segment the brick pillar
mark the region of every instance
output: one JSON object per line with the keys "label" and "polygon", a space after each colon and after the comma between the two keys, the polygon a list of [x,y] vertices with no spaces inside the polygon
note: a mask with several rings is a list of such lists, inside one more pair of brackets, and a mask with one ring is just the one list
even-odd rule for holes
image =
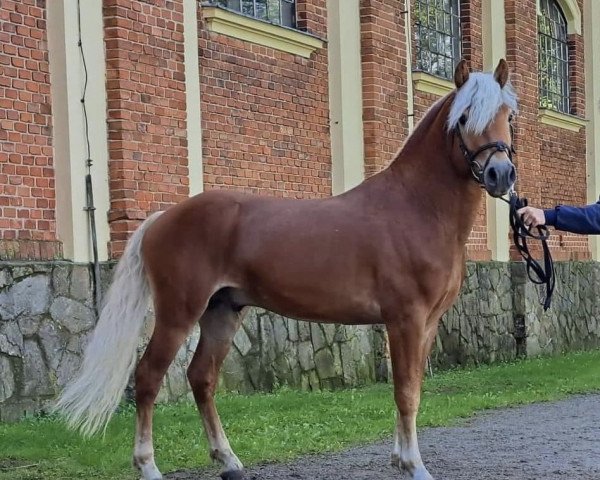
{"label": "brick pillar", "polygon": [[296,7],[297,25],[298,29],[326,39],[327,27],[327,11],[326,0],[297,0]]}
{"label": "brick pillar", "polygon": [[186,198],[189,192],[186,128],[186,108],[184,62],[183,0],[155,0],[144,2],[129,0],[104,0],[105,39],[106,43],[110,194],[111,198],[109,217],[111,233],[110,255],[114,258],[121,253],[130,234],[151,211],[161,210]]}
{"label": "brick pillar", "polygon": [[[462,57],[468,61],[470,69],[474,71],[479,71],[483,70],[483,49],[482,26],[482,0],[461,0],[460,4],[462,49]],[[486,202],[482,202],[475,221],[467,246],[467,252],[469,260],[487,260],[491,259],[492,254],[488,244],[487,213]]]}
{"label": "brick pillar", "polygon": [[468,61],[469,65],[472,70],[479,71],[483,69],[482,26],[482,0],[461,0],[460,5],[462,40],[462,57]]}
{"label": "brick pillar", "polygon": [[52,259],[62,255],[60,242],[56,239],[55,207],[56,203],[52,141],[52,127],[50,81],[47,44],[46,6],[34,0],[3,0],[0,4],[0,241],[0,259]]}
{"label": "brick pillar", "polygon": [[[569,53],[569,75],[571,106],[570,113],[585,119],[585,69],[584,46],[584,31],[582,34],[572,33],[568,35]],[[578,0],[578,6],[583,13],[583,0]]]}
{"label": "brick pillar", "polygon": [[360,6],[362,50],[363,102],[363,111],[365,146],[365,176],[371,176],[389,164],[402,144],[408,133],[407,108],[407,65],[404,3],[396,0],[361,0]]}
{"label": "brick pillar", "polygon": [[[540,205],[540,144],[537,119],[538,113],[538,56],[537,15],[536,0],[506,0],[505,7],[507,54],[507,60],[511,73],[511,79],[519,98],[519,113],[515,121],[515,146],[517,151],[516,160],[518,175],[517,188],[520,195],[527,197],[531,205]],[[511,258],[519,258],[514,250],[511,246]]]}

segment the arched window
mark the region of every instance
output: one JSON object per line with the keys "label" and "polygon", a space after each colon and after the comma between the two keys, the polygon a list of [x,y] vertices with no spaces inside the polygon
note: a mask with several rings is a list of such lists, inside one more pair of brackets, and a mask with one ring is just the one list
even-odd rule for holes
{"label": "arched window", "polygon": [[567,35],[567,21],[563,12],[556,0],[540,0],[540,14],[538,18],[539,64],[539,95],[540,107],[554,110],[564,113],[570,113],[569,91],[569,57]]}
{"label": "arched window", "polygon": [[454,69],[460,58],[461,53],[459,0],[416,0],[415,5],[416,66],[418,70],[449,79],[453,79]]}
{"label": "arched window", "polygon": [[296,27],[295,8],[295,0],[218,0],[218,5],[225,7],[244,14],[258,19],[285,26],[294,28]]}

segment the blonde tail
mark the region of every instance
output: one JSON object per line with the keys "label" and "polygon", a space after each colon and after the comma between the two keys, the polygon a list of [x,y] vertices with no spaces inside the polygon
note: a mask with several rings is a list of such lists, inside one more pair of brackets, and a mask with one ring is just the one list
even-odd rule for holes
{"label": "blonde tail", "polygon": [[141,249],[142,240],[147,227],[153,223],[161,212],[157,212],[149,217],[134,233],[130,239],[123,255],[118,264],[110,287],[107,293],[101,313],[91,339],[85,349],[82,365],[75,379],[67,385],[53,409],[65,416],[70,427],[80,430],[83,435],[90,436],[106,425],[118,405],[136,363],[137,348],[148,307],[150,289],[145,275]]}

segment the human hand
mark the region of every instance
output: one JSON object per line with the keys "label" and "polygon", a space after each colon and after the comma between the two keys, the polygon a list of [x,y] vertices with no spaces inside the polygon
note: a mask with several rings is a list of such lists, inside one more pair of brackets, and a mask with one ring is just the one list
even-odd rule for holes
{"label": "human hand", "polygon": [[522,219],[524,224],[529,228],[540,226],[545,224],[546,222],[544,211],[541,209],[527,206],[518,210],[517,213]]}

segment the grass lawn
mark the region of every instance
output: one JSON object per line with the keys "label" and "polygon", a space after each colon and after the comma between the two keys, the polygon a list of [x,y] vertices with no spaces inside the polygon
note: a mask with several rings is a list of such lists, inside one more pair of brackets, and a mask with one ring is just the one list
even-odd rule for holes
{"label": "grass lawn", "polygon": [[[330,392],[296,392],[282,389],[276,393],[247,396],[223,394],[218,397],[218,407],[232,446],[244,464],[287,460],[304,453],[333,451],[384,438],[391,440],[395,411],[391,385],[377,385],[358,389]],[[449,425],[480,410],[564,398],[567,394],[600,391],[600,350],[590,352],[440,373],[425,382],[418,422],[419,427]],[[22,480],[45,479],[138,479],[130,465],[133,441],[134,411],[128,407],[113,418],[104,437],[95,437],[87,441],[67,429],[55,418],[39,418],[26,420],[18,424],[0,424],[0,479]],[[207,445],[195,407],[190,403],[157,407],[155,418],[155,444],[157,464],[163,472],[208,465]]]}

